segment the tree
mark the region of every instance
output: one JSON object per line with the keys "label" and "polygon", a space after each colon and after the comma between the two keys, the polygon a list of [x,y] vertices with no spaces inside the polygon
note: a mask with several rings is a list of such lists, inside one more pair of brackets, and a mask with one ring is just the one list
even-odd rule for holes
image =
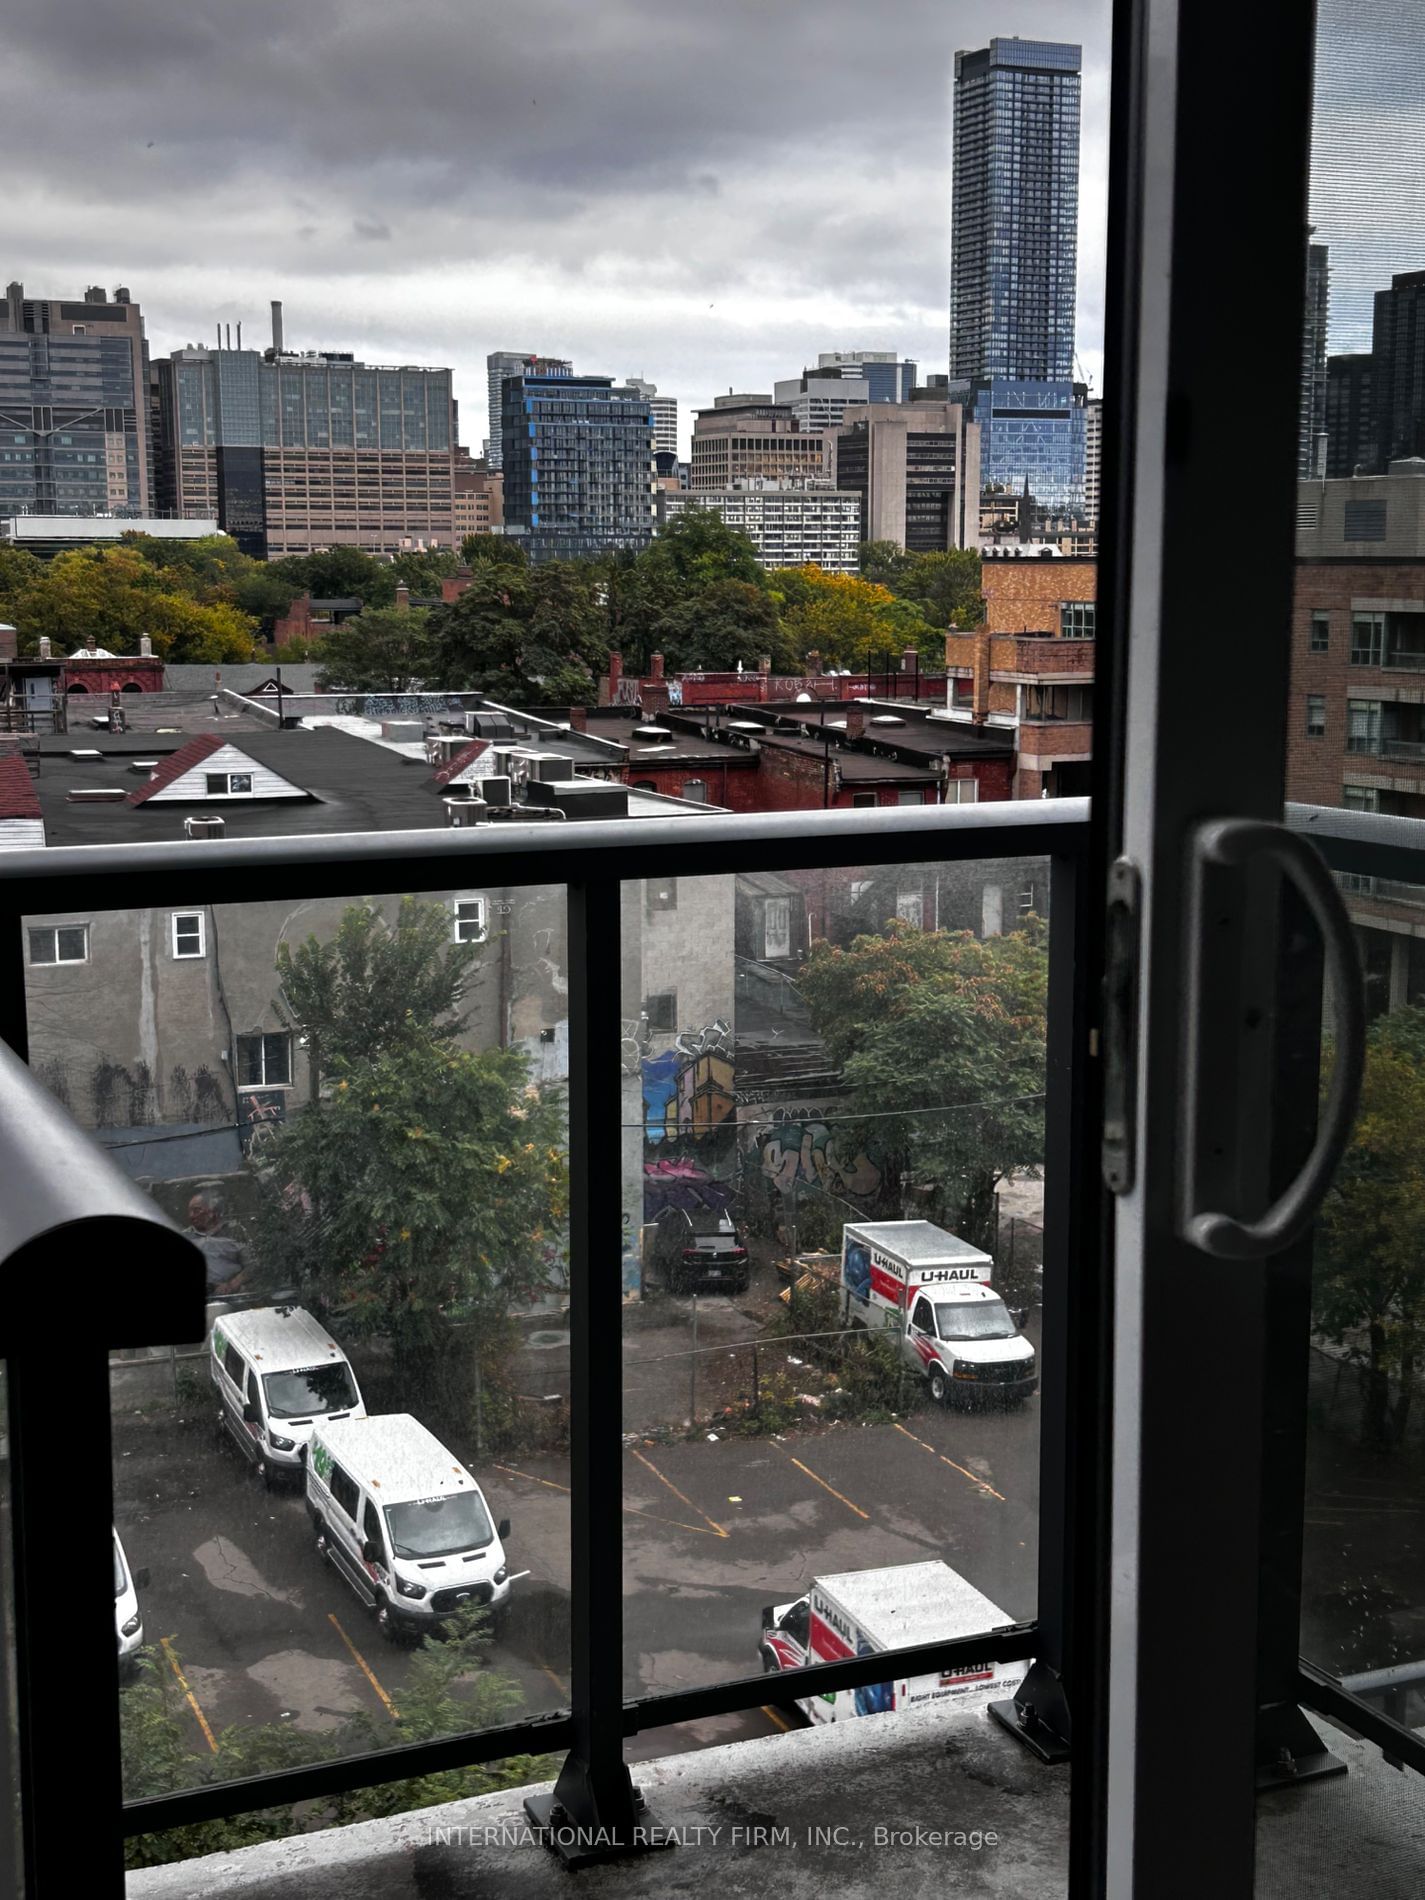
{"label": "tree", "polygon": [[1353,1345],[1364,1335],[1362,1438],[1367,1443],[1382,1448],[1403,1443],[1425,1347],[1425,1062],[1425,1010],[1416,1005],[1380,1019],[1370,1030],[1360,1105],[1353,1138],[1321,1211],[1314,1258],[1313,1304],[1316,1329],[1338,1344]]}
{"label": "tree", "polygon": [[298,592],[320,599],[357,598],[368,608],[394,604],[396,579],[392,566],[355,547],[336,546],[307,555],[285,557],[271,565],[282,580],[292,582]]}
{"label": "tree", "polygon": [[525,568],[486,562],[473,566],[471,582],[454,602],[432,610],[430,626],[435,648],[435,677],[444,687],[485,691],[497,701],[517,706],[591,704],[597,699],[597,676],[607,665],[605,617],[589,572],[577,565],[551,562]]}
{"label": "tree", "polygon": [[69,550],[54,557],[24,588],[16,606],[23,650],[33,653],[41,636],[50,637],[57,652],[73,652],[93,633],[99,647],[121,654],[138,653],[142,636],[150,636],[155,654],[172,661],[209,663],[240,662],[253,657],[254,622],[226,599],[200,600],[183,590],[182,577],[174,570],[159,568],[133,545],[113,544]]}
{"label": "tree", "polygon": [[698,670],[733,671],[739,663],[754,671],[763,655],[771,657],[774,671],[792,671],[797,658],[780,625],[776,605],[765,590],[740,580],[724,580],[677,602],[665,611],[651,631],[655,647],[663,652],[670,671]]}
{"label": "tree", "polygon": [[356,904],[345,911],[333,938],[324,943],[311,934],[295,948],[284,941],[278,945],[279,1011],[284,1021],[307,1036],[311,1094],[318,1107],[329,1063],[348,1065],[430,1041],[452,1043],[467,1025],[462,1006],[475,980],[481,945],[451,942],[450,916],[443,905],[403,896],[393,925],[371,906]]}
{"label": "tree", "polygon": [[460,554],[466,564],[473,566],[479,562],[486,561],[501,565],[523,567],[528,565],[527,553],[517,537],[474,532],[463,537]]}
{"label": "tree", "polygon": [[40,559],[26,549],[0,543],[0,618],[16,625],[20,602],[26,593],[43,575],[44,565]]}
{"label": "tree", "polygon": [[826,663],[859,671],[896,659],[908,645],[943,660],[944,640],[916,607],[895,597],[887,588],[855,576],[825,572],[812,564],[798,568],[775,570],[770,580],[780,608],[782,628],[799,656],[816,650]]}
{"label": "tree", "polygon": [[859,568],[862,578],[895,592],[895,584],[913,565],[917,558],[897,542],[889,540],[862,542],[859,551]]}
{"label": "tree", "polygon": [[671,598],[704,591],[722,581],[740,581],[756,587],[766,587],[766,573],[757,558],[755,545],[746,534],[727,525],[721,514],[712,508],[694,507],[677,514],[638,557],[638,564],[645,574],[665,576]]}
{"label": "tree", "polygon": [[320,689],[339,687],[355,692],[404,693],[420,689],[429,679],[436,663],[427,610],[389,607],[369,607],[322,635]]}
{"label": "tree", "polygon": [[452,549],[434,549],[405,551],[395,556],[391,564],[391,569],[397,583],[406,585],[412,596],[435,597],[439,596],[441,580],[455,575],[461,561]]}
{"label": "tree", "polygon": [[916,604],[932,626],[969,628],[979,625],[983,617],[980,556],[972,549],[956,549],[918,554],[909,552],[893,541],[876,541],[861,544],[860,569],[862,579],[881,586],[900,599]]}
{"label": "tree", "polygon": [[871,1139],[927,1193],[929,1215],[975,1245],[993,1244],[995,1190],[1007,1173],[1041,1164],[1047,997],[1047,936],[1040,921],[1032,918],[1022,931],[980,939],[967,932],[925,932],[893,919],[880,934],[857,937],[846,949],[815,945],[798,980],[816,1028],[852,1091],[851,1112],[878,1120],[845,1130],[846,1142]]}

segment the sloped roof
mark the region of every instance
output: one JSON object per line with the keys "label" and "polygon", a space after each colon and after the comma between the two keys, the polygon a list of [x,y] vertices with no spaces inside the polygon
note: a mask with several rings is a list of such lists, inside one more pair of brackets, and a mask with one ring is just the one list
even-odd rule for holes
{"label": "sloped roof", "polygon": [[43,813],[28,767],[22,757],[12,756],[0,756],[0,819],[40,819]]}
{"label": "sloped roof", "polygon": [[135,806],[144,803],[158,791],[170,784],[227,744],[227,739],[214,734],[205,734],[194,738],[170,755],[155,771],[152,777],[139,789],[129,794],[128,803]]}

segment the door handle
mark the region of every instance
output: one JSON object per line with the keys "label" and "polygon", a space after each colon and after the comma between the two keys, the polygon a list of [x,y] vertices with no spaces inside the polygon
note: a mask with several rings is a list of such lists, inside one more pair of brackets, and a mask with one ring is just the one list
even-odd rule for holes
{"label": "door handle", "polygon": [[[1261,1259],[1281,1249],[1303,1234],[1321,1204],[1349,1141],[1359,1097],[1364,1062],[1366,1025],[1361,966],[1352,927],[1338,888],[1321,858],[1307,841],[1277,822],[1232,818],[1207,821],[1196,828],[1190,850],[1192,890],[1189,910],[1195,980],[1194,1007],[1201,1007],[1208,896],[1207,881],[1214,869],[1243,869],[1253,860],[1274,864],[1299,894],[1322,935],[1336,1021],[1336,1048],[1330,1083],[1311,1150],[1295,1179],[1260,1217],[1249,1221],[1199,1207],[1196,1132],[1190,1121],[1181,1228],[1182,1238],[1208,1255],[1222,1259]],[[1201,1100],[1202,1054],[1199,1035],[1189,1035],[1185,1077],[1190,1117]]]}

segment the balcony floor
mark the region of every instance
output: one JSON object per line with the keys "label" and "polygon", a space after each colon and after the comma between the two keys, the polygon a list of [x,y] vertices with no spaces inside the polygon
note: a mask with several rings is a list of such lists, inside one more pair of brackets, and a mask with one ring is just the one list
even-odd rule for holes
{"label": "balcony floor", "polygon": [[[1067,1884],[1068,1771],[1044,1767],[984,1714],[947,1717],[926,1711],[889,1720],[873,1718],[644,1762],[634,1772],[648,1802],[648,1825],[676,1831],[688,1844],[580,1872],[578,1895],[662,1896],[716,1889],[721,1900],[797,1900],[885,1891],[903,1900],[943,1900],[944,1893],[1021,1900],[1058,1900]],[[129,1876],[127,1900],[446,1900],[539,1900],[569,1893],[568,1876],[550,1851],[528,1839],[519,1790]],[[1317,1722],[1332,1750],[1349,1762],[1350,1775],[1264,1796],[1258,1804],[1258,1896],[1371,1895],[1373,1900],[1418,1900],[1425,1849],[1425,1807],[1418,1778],[1385,1767],[1378,1752]],[[895,1830],[979,1831],[983,1845],[877,1843],[876,1825]],[[790,1844],[753,1845],[757,1828],[790,1830]],[[839,1828],[851,1838],[842,1844],[811,1831]]]}

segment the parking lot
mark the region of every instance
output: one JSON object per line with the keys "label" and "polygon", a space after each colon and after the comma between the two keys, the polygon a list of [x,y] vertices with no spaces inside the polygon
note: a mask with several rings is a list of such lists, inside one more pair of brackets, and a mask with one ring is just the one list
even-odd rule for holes
{"label": "parking lot", "polygon": [[[1038,1413],[1034,1401],[1021,1409],[922,1413],[898,1423],[826,1425],[772,1439],[706,1434],[669,1443],[635,1437],[625,1443],[625,1670],[629,1694],[686,1688],[756,1671],[761,1606],[799,1595],[816,1575],[942,1556],[1016,1619],[1034,1612]],[[133,1565],[151,1572],[142,1600],[146,1640],[185,1692],[195,1754],[229,1724],[290,1723],[311,1732],[335,1727],[360,1710],[379,1721],[394,1720],[411,1665],[412,1652],[386,1643],[345,1583],[318,1559],[300,1493],[264,1490],[213,1428],[213,1408],[203,1405],[186,1417],[120,1411],[115,1416],[116,1521]],[[491,1656],[491,1665],[519,1681],[528,1711],[563,1707],[568,1683],[568,1478],[563,1461],[546,1457],[471,1462],[497,1516],[512,1519],[511,1567],[526,1570]],[[784,1727],[784,1717],[761,1711],[635,1739],[633,1757]]]}

